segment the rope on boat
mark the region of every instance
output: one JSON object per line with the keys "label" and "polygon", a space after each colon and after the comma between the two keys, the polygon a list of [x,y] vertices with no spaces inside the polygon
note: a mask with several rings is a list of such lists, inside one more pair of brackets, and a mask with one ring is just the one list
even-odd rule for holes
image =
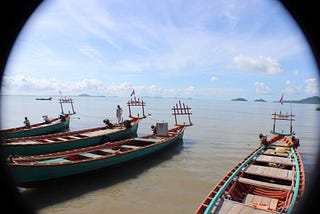
{"label": "rope on boat", "polygon": [[210,214],[213,208],[228,186],[233,180],[234,178],[242,169],[244,167],[256,156],[263,150],[266,149],[266,145],[264,145],[255,152],[244,162],[239,166],[227,180],[215,195],[204,212],[204,214]]}
{"label": "rope on boat", "polygon": [[294,192],[290,205],[288,209],[287,214],[290,214],[292,212],[296,199],[298,195],[300,183],[300,169],[298,159],[296,154],[294,148],[291,147],[290,150],[291,148],[291,153],[292,153],[294,158],[296,169],[296,179]]}

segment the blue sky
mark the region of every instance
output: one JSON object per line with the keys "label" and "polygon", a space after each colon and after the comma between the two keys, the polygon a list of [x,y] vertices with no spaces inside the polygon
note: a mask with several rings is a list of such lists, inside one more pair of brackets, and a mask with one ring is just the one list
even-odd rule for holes
{"label": "blue sky", "polygon": [[66,95],[77,95],[83,93],[94,95],[117,96],[129,96],[133,88],[140,97],[149,96],[206,98],[221,100],[228,100],[238,97],[243,97],[251,100],[261,98],[271,101],[279,99],[283,92],[286,99],[299,99],[320,94],[317,69],[309,46],[300,30],[281,4],[276,1],[258,0],[237,1],[209,0],[205,1],[171,0],[154,1],[150,0],[114,1],[93,0],[89,1],[75,0],[44,1],[31,17],[20,34],[10,55],[3,80],[2,94],[45,95],[58,95],[59,90]]}

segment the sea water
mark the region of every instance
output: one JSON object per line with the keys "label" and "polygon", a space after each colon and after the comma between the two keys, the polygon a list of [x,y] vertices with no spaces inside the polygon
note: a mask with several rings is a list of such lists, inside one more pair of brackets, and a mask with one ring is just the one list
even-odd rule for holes
{"label": "sea water", "polygon": [[[300,145],[299,150],[303,160],[307,178],[307,188],[313,170],[319,147],[319,125],[320,113],[313,104],[281,104],[273,102],[246,102],[224,101],[193,99],[155,98],[146,97],[142,99],[146,102],[145,112],[146,118],[139,123],[138,136],[152,133],[150,126],[158,122],[168,122],[169,128],[175,124],[171,109],[179,100],[192,108],[191,120],[193,124],[185,130],[183,143],[146,158],[117,167],[83,175],[75,176],[52,182],[40,188],[26,189],[20,188],[21,193],[27,202],[42,214],[53,213],[193,213],[214,186],[233,166],[259,145],[258,134],[264,133],[271,137],[270,131],[273,123],[271,114],[275,112],[292,113],[296,115],[293,126],[296,136],[300,138]],[[76,130],[95,127],[103,125],[103,119],[109,118],[112,122],[116,122],[116,108],[119,104],[123,109],[123,119],[128,119],[128,109],[126,104],[132,97],[85,97],[73,96],[76,114],[71,117],[70,130]],[[21,126],[26,115],[32,123],[41,122],[44,114],[52,118],[57,117],[61,112],[58,96],[49,101],[38,101],[35,96],[2,96],[1,105],[1,122],[2,128]],[[277,123],[278,131],[289,131],[289,123]],[[141,108],[132,108],[132,114],[142,116]],[[64,105],[64,112],[72,111],[71,106]],[[188,117],[179,118],[179,123],[188,122]]]}

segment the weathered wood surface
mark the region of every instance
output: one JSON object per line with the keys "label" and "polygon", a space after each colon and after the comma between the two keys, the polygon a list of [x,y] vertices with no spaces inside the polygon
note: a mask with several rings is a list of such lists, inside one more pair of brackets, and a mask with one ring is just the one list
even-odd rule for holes
{"label": "weathered wood surface", "polygon": [[271,167],[262,166],[254,165],[250,165],[245,171],[245,173],[254,175],[258,175],[267,177],[280,179],[287,180],[291,181],[293,177],[293,173],[292,170],[282,169]]}

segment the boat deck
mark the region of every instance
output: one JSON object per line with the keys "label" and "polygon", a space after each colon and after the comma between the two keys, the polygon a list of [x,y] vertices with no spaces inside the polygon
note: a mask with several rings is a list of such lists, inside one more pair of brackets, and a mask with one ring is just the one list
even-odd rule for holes
{"label": "boat deck", "polygon": [[260,187],[265,188],[276,190],[280,190],[289,191],[291,188],[291,186],[281,184],[273,183],[262,181],[246,178],[241,177],[237,179],[238,182],[251,185]]}
{"label": "boat deck", "polygon": [[125,129],[124,127],[118,127],[111,129],[107,129],[92,131],[86,132],[79,134],[80,133],[76,133],[73,135],[68,135],[71,133],[64,133],[64,135],[58,136],[53,136],[49,138],[39,138],[27,140],[19,140],[12,142],[11,142],[8,144],[14,145],[18,145],[39,144],[44,143],[42,144],[51,143],[64,142],[68,142],[71,140],[78,140],[86,138],[96,137],[108,135],[114,133],[121,131]]}
{"label": "boat deck", "polygon": [[274,156],[266,155],[259,155],[256,159],[256,161],[267,163],[272,163],[286,165],[290,166],[294,166],[294,164],[289,158],[283,157]]}
{"label": "boat deck", "polygon": [[[247,205],[242,203],[229,200],[225,199],[223,199],[221,204],[219,206],[215,211],[215,213],[224,214],[242,214],[246,213],[255,214],[272,214],[277,213],[277,212],[270,210],[264,210],[256,208],[252,206]],[[275,203],[275,201],[267,199],[263,199],[265,200],[263,201],[270,202],[273,207]],[[260,199],[256,199],[252,198],[251,201],[258,200]]]}
{"label": "boat deck", "polygon": [[281,179],[291,181],[293,178],[293,174],[292,170],[283,169],[271,167],[254,165],[250,165],[245,171],[245,173],[253,175],[263,176],[273,178]]}

